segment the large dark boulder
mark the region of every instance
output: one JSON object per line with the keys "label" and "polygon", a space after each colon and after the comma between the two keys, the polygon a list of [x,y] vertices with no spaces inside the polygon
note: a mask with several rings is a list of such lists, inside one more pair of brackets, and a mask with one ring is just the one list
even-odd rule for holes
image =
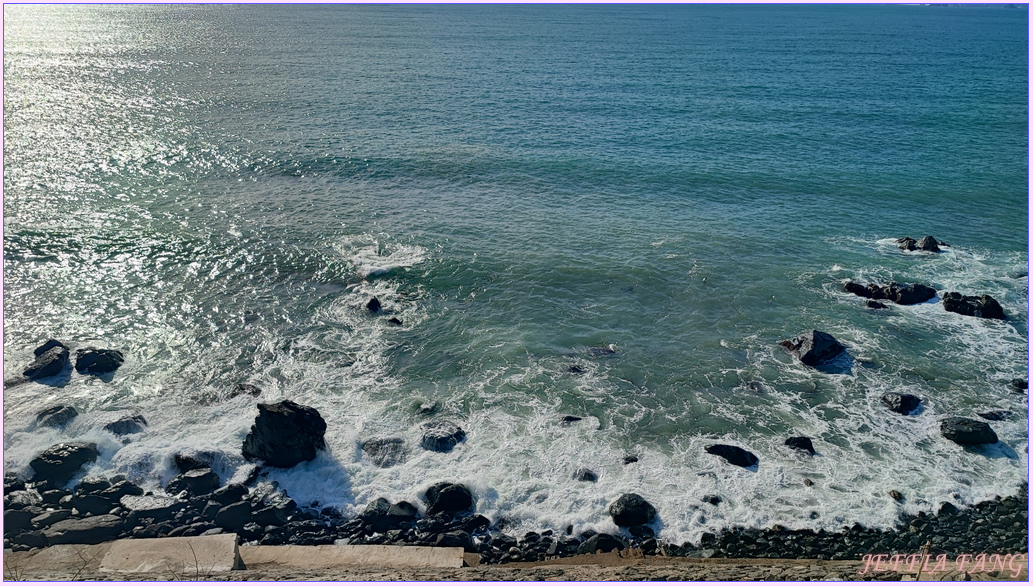
{"label": "large dark boulder", "polygon": [[464,441],[466,437],[464,430],[456,424],[444,421],[433,421],[422,424],[423,433],[420,446],[427,450],[438,452],[449,452],[460,442]]}
{"label": "large dark boulder", "polygon": [[36,422],[38,427],[63,427],[78,415],[77,411],[74,407],[58,405],[46,409],[42,411],[37,415]]}
{"label": "large dark boulder", "polygon": [[30,465],[35,472],[34,481],[46,481],[50,487],[60,487],[69,482],[80,470],[85,464],[94,462],[99,454],[96,444],[83,442],[71,442],[53,445],[31,461]]}
{"label": "large dark boulder", "polygon": [[440,482],[429,487],[423,497],[428,504],[427,515],[434,515],[440,513],[458,513],[467,511],[473,508],[474,503],[472,494],[466,486],[447,482]]}
{"label": "large dark boulder", "polygon": [[215,517],[215,524],[219,527],[231,532],[239,532],[251,519],[251,503],[247,501],[241,501],[236,503],[231,504],[219,509]]}
{"label": "large dark boulder", "polygon": [[19,477],[15,472],[6,472],[4,476],[4,495],[6,495],[16,491],[23,491],[26,487],[24,480]]}
{"label": "large dark boulder", "polygon": [[389,467],[405,461],[407,454],[403,438],[375,438],[363,442],[361,446],[362,451],[366,453],[375,466],[383,468]]}
{"label": "large dark boulder", "polygon": [[35,349],[33,353],[35,357],[39,357],[46,352],[54,348],[63,348],[66,350],[70,350],[67,346],[62,343],[58,341],[53,339],[49,339],[43,344]]}
{"label": "large dark boulder", "polygon": [[597,482],[599,476],[591,470],[583,467],[578,469],[574,472],[573,477],[574,479],[581,482]]}
{"label": "large dark boulder", "polygon": [[148,424],[146,420],[143,416],[139,415],[124,416],[117,420],[106,424],[103,429],[112,433],[117,436],[123,436],[132,434],[141,433]]}
{"label": "large dark boulder", "polygon": [[123,526],[123,519],[115,515],[105,514],[81,519],[67,519],[53,524],[43,532],[49,545],[65,544],[97,544],[116,539],[122,530]]}
{"label": "large dark boulder", "polygon": [[36,358],[23,370],[23,375],[30,380],[36,380],[56,375],[62,372],[68,364],[69,360],[69,350],[61,344],[50,348],[36,355]]}
{"label": "large dark boulder", "polygon": [[626,549],[627,545],[619,538],[615,536],[606,534],[597,534],[592,536],[578,546],[577,551],[578,555],[592,554],[598,551],[607,552]]}
{"label": "large dark boulder", "polygon": [[390,530],[401,529],[411,526],[417,516],[417,510],[415,506],[407,502],[403,501],[393,505],[386,499],[381,497],[370,503],[360,516],[363,522],[375,533],[384,533]]}
{"label": "large dark boulder", "polygon": [[23,531],[30,530],[32,526],[32,519],[40,515],[34,508],[32,509],[8,509],[4,511],[3,518],[4,531],[5,537],[13,536]]}
{"label": "large dark boulder", "polygon": [[124,363],[124,357],[122,353],[116,350],[89,348],[85,348],[77,351],[77,356],[75,366],[76,371],[82,374],[88,374],[99,375],[115,371]]}
{"label": "large dark boulder", "polygon": [[706,446],[705,451],[710,454],[720,456],[733,465],[744,467],[750,467],[759,463],[759,459],[755,455],[748,451],[735,446],[718,444],[714,445]]}
{"label": "large dark boulder", "polygon": [[244,457],[249,460],[259,459],[264,461],[267,465],[282,468],[290,468],[304,461],[312,461],[316,456],[317,450],[324,450],[326,446],[324,438],[326,423],[317,410],[311,407],[299,405],[289,400],[273,404],[258,403],[259,414],[243,444],[242,451]]}
{"label": "large dark boulder", "polygon": [[638,494],[626,493],[621,495],[618,499],[609,505],[608,511],[617,527],[630,527],[652,523],[656,517],[656,510],[651,504]]}
{"label": "large dark boulder", "polygon": [[927,301],[935,297],[936,293],[935,289],[917,283],[903,284],[894,282],[887,285],[882,285],[871,283],[866,285],[848,281],[844,286],[845,291],[849,292],[862,297],[878,300],[886,299],[901,305],[911,305]]}
{"label": "large dark boulder", "polygon": [[917,409],[922,400],[918,397],[913,395],[889,392],[882,395],[881,401],[893,411],[900,414],[907,415]]}
{"label": "large dark boulder", "polygon": [[219,488],[220,481],[218,476],[209,468],[197,468],[182,473],[173,478],[165,487],[166,493],[170,495],[177,495],[186,490],[189,497],[204,495],[210,493]]}
{"label": "large dark boulder", "polygon": [[997,301],[989,295],[975,296],[965,296],[956,292],[948,292],[943,295],[943,307],[947,311],[969,316],[979,317],[989,319],[1006,319],[1003,309]]}
{"label": "large dark boulder", "polygon": [[998,442],[998,436],[987,423],[960,417],[950,417],[941,421],[941,434],[947,439],[961,445],[970,445],[993,444]]}
{"label": "large dark boulder", "polygon": [[784,445],[807,452],[812,456],[816,453],[810,438],[803,436],[799,436],[797,437],[789,437],[784,443]]}
{"label": "large dark boulder", "polygon": [[366,309],[371,312],[375,313],[380,311],[382,306],[381,303],[377,297],[373,297],[366,303]]}
{"label": "large dark boulder", "polygon": [[220,452],[214,451],[191,451],[176,453],[173,457],[173,461],[176,467],[181,473],[200,468],[214,468],[216,463],[221,460],[225,460],[226,456]]}
{"label": "large dark boulder", "polygon": [[917,241],[916,246],[920,249],[925,251],[936,252],[940,252],[940,248],[938,246],[939,242],[933,237],[928,235],[923,237]]}
{"label": "large dark boulder", "polygon": [[434,547],[462,547],[466,553],[476,553],[477,549],[474,545],[472,537],[468,532],[460,530],[455,531],[449,531],[438,535],[434,543]]}
{"label": "large dark boulder", "polygon": [[244,485],[234,483],[225,486],[216,490],[210,495],[210,499],[224,506],[240,501],[248,494],[248,490]]}
{"label": "large dark boulder", "polygon": [[795,337],[791,340],[781,341],[780,345],[799,358],[802,363],[811,366],[817,366],[834,358],[844,351],[845,347],[829,334],[816,330]]}

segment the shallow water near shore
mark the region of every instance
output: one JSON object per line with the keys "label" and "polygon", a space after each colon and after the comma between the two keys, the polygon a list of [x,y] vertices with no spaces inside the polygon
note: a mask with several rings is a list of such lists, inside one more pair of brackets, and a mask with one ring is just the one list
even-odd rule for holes
{"label": "shallow water near shore", "polygon": [[[1028,475],[1028,401],[1007,383],[1028,376],[1028,12],[1004,7],[839,6],[525,7],[311,6],[10,6],[5,8],[4,375],[15,376],[45,339],[120,349],[127,358],[110,382],[83,376],[11,387],[4,392],[4,468],[28,473],[31,458],[53,443],[74,438],[98,442],[102,454],[91,473],[123,473],[152,490],[174,476],[173,454],[195,450],[222,452],[215,469],[224,482],[248,477],[240,447],[261,402],[288,399],[317,408],[326,420],[328,451],[295,469],[269,473],[300,504],[360,509],[377,497],[412,500],[437,480],[465,482],[476,494],[478,511],[518,532],[548,528],[615,530],[604,508],[623,492],[636,492],[657,506],[661,538],[676,544],[733,525],[836,529],[855,523],[889,528],[900,515],[1011,494]],[[871,311],[841,287],[845,280],[910,282],[997,299],[1010,319],[1000,322],[946,313],[938,302]],[[846,345],[853,360],[847,373],[817,372],[792,359],[777,343],[809,329],[825,330]],[[992,424],[1002,443],[965,451],[939,436],[940,418],[1008,409],[1012,417]],[[419,449],[419,424],[439,417],[460,423],[468,438],[447,455]],[[378,469],[358,447],[372,437],[403,437],[412,451],[405,463]],[[761,458],[757,470],[739,469],[703,451],[712,442],[740,445]],[[57,404],[73,404],[81,414],[64,430],[36,429],[35,413]],[[128,413],[142,413],[150,425],[126,444],[101,427]],[[888,412],[879,400],[888,391],[920,395],[925,407],[910,418]],[[894,239],[930,234],[951,244],[938,254],[900,251]],[[783,446],[787,436],[813,437],[814,458]],[[263,396],[227,396],[238,382],[258,385]],[[572,479],[580,466],[598,473],[596,484]],[[363,307],[372,295],[384,304],[378,316]],[[717,508],[700,500],[709,493],[724,499]]]}

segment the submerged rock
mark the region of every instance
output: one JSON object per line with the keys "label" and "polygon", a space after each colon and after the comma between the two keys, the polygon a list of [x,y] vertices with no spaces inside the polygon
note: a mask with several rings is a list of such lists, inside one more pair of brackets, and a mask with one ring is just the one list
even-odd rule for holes
{"label": "submerged rock", "polygon": [[405,461],[407,454],[403,438],[376,438],[364,441],[361,446],[362,451],[368,455],[375,466],[383,468],[389,467]]}
{"label": "submerged rock", "polygon": [[629,527],[650,524],[656,519],[656,509],[642,497],[634,493],[624,493],[608,507],[608,511],[617,527]]}
{"label": "submerged rock", "polygon": [[993,444],[998,442],[998,437],[989,425],[983,422],[961,417],[950,417],[941,421],[941,434],[947,439],[961,445],[970,445]]}
{"label": "submerged rock", "polygon": [[617,352],[615,346],[611,344],[607,346],[594,346],[588,348],[588,353],[592,356],[598,357],[615,355]]}
{"label": "submerged rock", "polygon": [[124,363],[124,355],[119,351],[107,349],[85,348],[77,351],[77,356],[75,366],[75,370],[81,374],[86,374],[99,375],[115,371]]}
{"label": "submerged rock", "polygon": [[367,303],[365,307],[369,311],[373,313],[379,312],[381,309],[381,303],[377,297],[372,297]]}
{"label": "submerged rock", "polygon": [[427,450],[445,453],[449,452],[460,442],[465,441],[466,435],[462,428],[453,423],[444,421],[433,421],[422,424],[423,433],[420,446]]}
{"label": "submerged rock", "polygon": [[86,464],[94,462],[99,454],[96,443],[71,442],[53,445],[31,461],[30,465],[35,472],[34,481],[45,481],[52,487],[60,487],[69,482],[79,471]]}
{"label": "submerged rock", "polygon": [[811,439],[803,436],[791,437],[786,440],[784,445],[807,452],[811,455],[815,455],[815,451]]}
{"label": "submerged rock", "polygon": [[260,396],[263,392],[261,388],[251,384],[243,383],[238,383],[228,394],[228,398],[232,399],[233,398],[242,395],[246,395],[254,397]]}
{"label": "submerged rock", "polygon": [[566,426],[583,420],[583,418],[581,417],[570,415],[566,415],[561,419],[560,424]]}
{"label": "submerged rock", "polygon": [[142,432],[148,424],[145,418],[141,415],[135,415],[131,416],[125,416],[113,422],[107,424],[102,428],[118,436],[123,436]]}
{"label": "submerged rock", "polygon": [[997,301],[989,295],[975,296],[965,296],[956,292],[948,292],[943,295],[943,307],[947,311],[969,316],[979,317],[989,319],[1006,319],[1003,309]]}
{"label": "submerged rock", "polygon": [[865,301],[865,305],[867,308],[879,310],[877,309],[888,309],[888,306],[879,302],[869,299]]}
{"label": "submerged rock", "polygon": [[584,467],[578,469],[574,472],[573,477],[574,479],[581,482],[597,482],[598,478],[598,475],[589,469]]}
{"label": "submerged rock", "polygon": [[36,422],[38,427],[63,427],[78,415],[78,411],[74,407],[58,405],[44,410],[37,415]]}
{"label": "submerged rock", "polygon": [[811,366],[816,366],[834,358],[844,351],[845,347],[829,334],[816,330],[812,331],[779,343],[780,345],[799,358],[802,363]]}
{"label": "submerged rock", "polygon": [[993,411],[984,413],[977,413],[978,416],[984,419],[991,421],[1002,421],[1008,419],[1012,415],[1012,411],[1002,410],[997,411]]}
{"label": "submerged rock", "polygon": [[1016,392],[1022,392],[1028,390],[1028,381],[1024,379],[1017,379],[1010,380],[1009,386]]}
{"label": "submerged rock", "polygon": [[243,443],[242,454],[248,460],[260,459],[270,466],[282,468],[290,468],[302,462],[315,459],[317,450],[325,450],[326,446],[324,436],[326,429],[326,423],[315,408],[296,404],[288,399],[274,404],[258,403],[259,414],[256,419]]}
{"label": "submerged rock", "polygon": [[880,400],[891,409],[890,410],[903,415],[908,415],[920,406],[921,400],[919,397],[908,394],[893,393],[891,392],[883,394]]}
{"label": "submerged rock", "polygon": [[924,302],[934,298],[936,294],[935,289],[916,283],[904,284],[894,282],[887,285],[880,285],[872,283],[864,285],[856,282],[847,282],[844,286],[844,290],[859,296],[876,300],[889,300],[900,305],[911,305]]}

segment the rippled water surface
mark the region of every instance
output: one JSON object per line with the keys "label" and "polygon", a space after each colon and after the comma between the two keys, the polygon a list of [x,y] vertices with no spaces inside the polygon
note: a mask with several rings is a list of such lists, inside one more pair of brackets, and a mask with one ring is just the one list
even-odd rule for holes
{"label": "rippled water surface", "polygon": [[[29,459],[50,444],[76,437],[98,442],[103,452],[92,472],[126,474],[153,489],[173,476],[172,454],[193,450],[221,452],[217,473],[241,481],[252,468],[239,454],[259,401],[289,399],[316,407],[327,420],[329,450],[310,463],[270,474],[299,501],[361,508],[376,496],[412,500],[435,480],[464,481],[474,488],[479,511],[524,530],[566,526],[613,530],[604,506],[624,491],[638,492],[658,507],[660,536],[676,542],[730,525],[836,528],[856,522],[889,527],[900,514],[1013,493],[1028,473],[1027,402],[1006,383],[1028,375],[1028,13],[1024,8],[888,6],[455,6],[4,6],[4,377],[17,375],[46,338],[121,349],[127,361],[110,382],[80,376],[11,387],[4,396],[4,466],[27,473]],[[920,282],[944,291],[994,295],[1010,318],[1002,323],[948,313],[937,302],[873,312],[841,288],[845,280]],[[776,344],[813,327],[831,333],[849,348],[853,368],[837,375],[803,367]],[[1012,418],[992,424],[1002,442],[993,448],[966,451],[939,436],[940,418],[1010,409]],[[419,450],[419,424],[434,417],[457,421],[469,437],[448,455]],[[398,467],[376,468],[357,446],[371,437],[403,437],[412,452]],[[746,447],[761,459],[757,470],[736,469],[702,450],[715,441]],[[63,431],[35,428],[35,413],[55,404],[73,404],[82,414]],[[921,395],[925,408],[911,418],[889,413],[878,400],[887,390]],[[130,412],[145,414],[149,427],[126,444],[100,428]],[[893,239],[929,234],[951,244],[940,254],[902,252]],[[819,455],[809,458],[782,445],[795,434],[812,437]],[[261,386],[262,398],[227,396],[235,384]],[[582,465],[599,474],[596,484],[571,478]],[[375,294],[384,314],[371,316],[363,306]],[[699,502],[704,493],[723,495],[717,508]],[[617,353],[598,357],[588,349],[613,345]],[[565,414],[585,418],[572,426],[558,425]]]}

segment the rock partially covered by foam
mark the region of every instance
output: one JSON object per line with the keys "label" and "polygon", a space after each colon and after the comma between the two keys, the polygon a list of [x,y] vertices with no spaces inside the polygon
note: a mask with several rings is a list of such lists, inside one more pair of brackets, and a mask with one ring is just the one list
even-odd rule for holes
{"label": "rock partially covered by foam", "polygon": [[35,472],[34,481],[45,481],[52,487],[58,487],[68,483],[80,470],[85,465],[95,461],[99,454],[96,443],[74,442],[55,444],[43,452],[31,461],[30,465]]}
{"label": "rock partially covered by foam", "polygon": [[377,467],[386,468],[405,461],[407,454],[403,438],[374,438],[363,442],[361,446],[362,451],[368,455],[372,463]]}
{"label": "rock partially covered by foam", "polygon": [[318,450],[326,450],[325,437],[326,423],[315,408],[296,404],[288,399],[274,404],[258,403],[259,414],[243,444],[242,453],[247,460],[258,459],[273,467],[290,468],[304,461],[310,461],[314,459]]}
{"label": "rock partially covered by foam", "polygon": [[63,427],[78,415],[78,411],[74,407],[58,405],[41,411],[37,416],[36,422],[38,427]]}
{"label": "rock partially covered by foam", "polygon": [[900,414],[907,415],[917,409],[922,399],[914,395],[889,392],[884,394],[880,400],[893,411]]}
{"label": "rock partially covered by foam", "polygon": [[1006,319],[1003,309],[997,301],[989,295],[975,296],[965,296],[956,292],[948,292],[943,295],[943,307],[947,311],[969,316],[979,317],[989,319]]}
{"label": "rock partially covered by foam", "polygon": [[829,334],[816,330],[795,337],[791,340],[781,341],[780,345],[799,358],[802,363],[811,366],[816,366],[834,358],[844,351],[845,347]]}
{"label": "rock partially covered by foam", "polygon": [[873,283],[862,284],[850,281],[843,286],[845,291],[866,298],[878,300],[889,300],[900,305],[911,305],[925,302],[935,297],[936,293],[935,289],[927,286],[915,283],[903,284],[895,282],[883,285]]}
{"label": "rock partially covered by foam", "polygon": [[453,423],[445,421],[431,421],[422,425],[423,435],[421,441],[421,446],[425,449],[437,452],[449,452],[460,442],[465,441],[466,435],[463,429],[457,425]]}

